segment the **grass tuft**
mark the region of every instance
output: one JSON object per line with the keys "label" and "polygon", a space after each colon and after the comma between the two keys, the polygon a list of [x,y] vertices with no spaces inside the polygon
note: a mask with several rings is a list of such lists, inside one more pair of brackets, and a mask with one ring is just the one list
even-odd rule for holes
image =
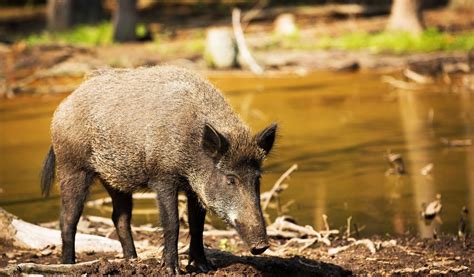
{"label": "grass tuft", "polygon": [[387,31],[376,33],[358,32],[345,34],[337,37],[327,36],[319,38],[308,42],[308,38],[303,41],[292,39],[284,39],[280,45],[285,48],[304,49],[328,49],[351,50],[368,50],[375,53],[386,52],[402,54],[402,53],[421,52],[446,51],[452,51],[459,50],[466,51],[474,49],[474,32],[469,32],[457,34],[452,34],[441,32],[435,29],[428,29],[418,36],[403,32],[391,32]]}
{"label": "grass tuft", "polygon": [[48,44],[55,43],[64,44],[81,45],[94,46],[112,44],[112,24],[109,22],[104,22],[94,25],[80,25],[75,27],[70,30],[62,32],[53,32],[45,31],[39,34],[30,35],[22,39],[29,45]]}

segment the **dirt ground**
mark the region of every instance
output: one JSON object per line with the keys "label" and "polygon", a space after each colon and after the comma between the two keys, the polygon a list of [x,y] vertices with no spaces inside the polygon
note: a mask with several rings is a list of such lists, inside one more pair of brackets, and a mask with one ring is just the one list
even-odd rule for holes
{"label": "dirt ground", "polygon": [[[278,256],[265,255],[259,256],[252,256],[237,236],[225,238],[205,237],[207,256],[216,269],[208,274],[198,274],[200,276],[290,276],[341,276],[366,274],[397,275],[467,275],[474,274],[474,240],[470,238],[463,239],[453,236],[442,236],[436,239],[420,239],[413,236],[395,237],[370,237],[377,250],[372,254],[365,245],[355,245],[336,254],[328,254],[329,249],[351,244],[345,238],[335,237],[331,242],[331,246],[316,244],[301,251],[295,246],[289,246]],[[160,264],[161,253],[159,249],[163,235],[159,232],[140,232],[134,233],[135,241],[148,241],[150,245],[156,245],[157,253],[144,253],[139,250],[139,259],[123,260],[120,253],[79,253],[77,258],[78,266],[68,269],[67,273],[82,274],[164,274]],[[0,241],[0,267],[5,269],[0,274],[29,273],[42,273],[49,272],[32,267],[27,263],[42,264],[57,264],[60,259],[60,250],[56,247],[48,247],[42,250],[21,249],[6,241]],[[180,257],[182,274],[197,274],[193,267],[188,265],[187,255],[184,250]],[[277,249],[288,241],[281,239],[272,239],[270,250]],[[180,238],[180,247],[186,246],[189,241],[187,230],[182,230]],[[95,261],[88,264],[80,264],[89,261]],[[117,237],[112,233],[111,238]]]}

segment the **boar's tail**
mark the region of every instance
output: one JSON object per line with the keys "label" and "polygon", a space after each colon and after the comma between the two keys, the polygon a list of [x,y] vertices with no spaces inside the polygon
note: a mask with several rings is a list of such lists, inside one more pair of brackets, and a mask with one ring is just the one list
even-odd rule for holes
{"label": "boar's tail", "polygon": [[48,153],[45,158],[42,169],[41,174],[41,188],[42,194],[45,198],[49,195],[50,189],[54,181],[55,177],[55,154],[52,146],[50,146]]}

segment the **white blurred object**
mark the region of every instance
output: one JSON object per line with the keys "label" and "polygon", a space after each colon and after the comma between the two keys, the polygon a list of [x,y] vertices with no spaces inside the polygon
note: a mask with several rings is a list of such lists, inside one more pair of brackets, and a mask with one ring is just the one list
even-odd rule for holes
{"label": "white blurred object", "polygon": [[421,174],[425,176],[431,174],[433,167],[433,163],[430,163],[428,164],[424,167],[421,169]]}
{"label": "white blurred object", "polygon": [[213,28],[208,28],[206,36],[206,46],[205,53],[207,62],[213,66],[217,68],[229,68],[234,66],[235,64],[237,52],[232,30],[226,27],[217,27]]}
{"label": "white blurred object", "polygon": [[296,33],[298,29],[295,22],[295,17],[293,14],[287,13],[283,13],[276,18],[274,22],[274,31],[276,34],[283,35],[291,35]]}

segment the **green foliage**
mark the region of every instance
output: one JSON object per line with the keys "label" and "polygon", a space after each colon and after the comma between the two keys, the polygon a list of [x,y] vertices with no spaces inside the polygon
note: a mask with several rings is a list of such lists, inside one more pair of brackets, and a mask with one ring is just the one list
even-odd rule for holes
{"label": "green foliage", "polygon": [[[20,39],[31,45],[42,44],[48,44],[55,43],[77,45],[95,46],[113,44],[113,28],[111,22],[103,22],[95,25],[81,25],[74,27],[70,30],[61,32],[53,32],[45,31],[39,34],[34,34]],[[143,37],[147,34],[146,24],[138,23],[136,30],[136,34],[138,38]]]}
{"label": "green foliage", "polygon": [[224,238],[219,241],[219,249],[223,251],[230,252],[231,252],[235,249],[234,248],[231,244],[227,238]]}
{"label": "green foliage", "polygon": [[31,45],[40,44],[60,43],[63,44],[86,45],[95,46],[100,45],[104,45],[112,43],[112,24],[108,22],[104,22],[96,25],[82,25],[75,27],[68,31],[60,32],[53,32],[45,31],[39,34],[30,35],[25,38],[23,38],[26,43]]}
{"label": "green foliage", "polygon": [[201,30],[196,30],[188,34],[187,34],[186,38],[174,39],[173,34],[169,31],[164,30],[164,31],[155,34],[153,42],[149,47],[164,56],[175,55],[196,55],[204,53],[205,44],[204,39],[205,33]]}
{"label": "green foliage", "polygon": [[136,31],[136,35],[138,38],[145,37],[147,34],[147,29],[145,24],[141,23],[139,23],[138,25],[137,23]]}
{"label": "green foliage", "polygon": [[337,37],[326,36],[310,42],[304,41],[285,40],[280,44],[286,48],[313,49],[330,49],[353,50],[368,50],[375,53],[384,52],[398,53],[421,52],[443,51],[466,50],[474,49],[474,32],[470,32],[459,34],[452,34],[441,32],[435,29],[429,29],[418,36],[403,32],[388,32],[372,33],[358,32],[345,34]]}

